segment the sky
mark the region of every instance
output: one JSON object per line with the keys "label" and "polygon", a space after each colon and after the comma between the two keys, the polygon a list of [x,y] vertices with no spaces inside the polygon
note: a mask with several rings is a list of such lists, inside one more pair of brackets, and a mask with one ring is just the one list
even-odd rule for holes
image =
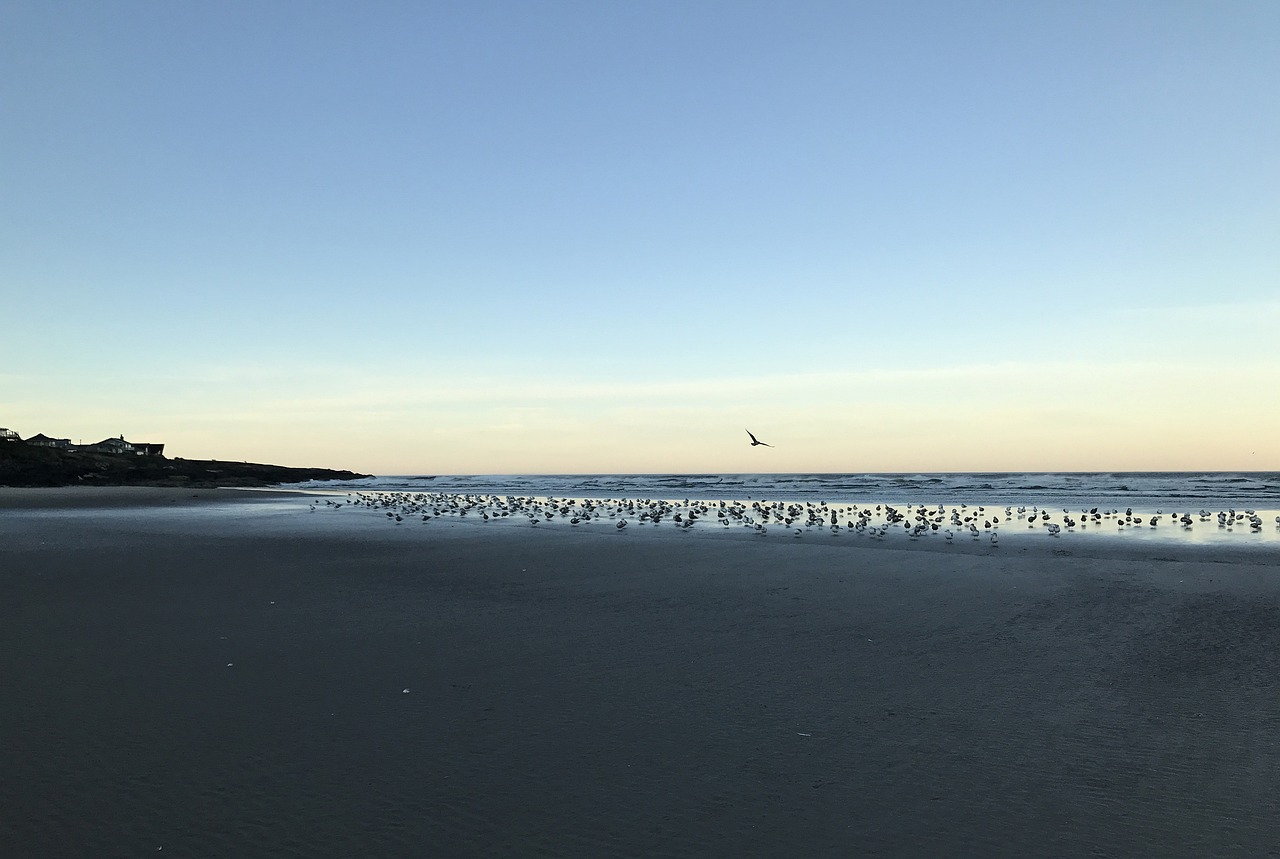
{"label": "sky", "polygon": [[[0,426],[89,442],[112,436],[167,444],[167,455],[344,468],[381,474],[828,471],[1280,470],[1280,5],[1276,2],[925,2],[307,2],[2,2],[0,28]],[[746,428],[775,447],[749,447]]]}

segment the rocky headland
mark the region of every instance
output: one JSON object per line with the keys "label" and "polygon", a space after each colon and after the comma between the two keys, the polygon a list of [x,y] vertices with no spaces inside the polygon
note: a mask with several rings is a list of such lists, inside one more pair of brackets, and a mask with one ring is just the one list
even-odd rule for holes
{"label": "rocky headland", "polygon": [[0,443],[0,486],[21,487],[48,487],[90,485],[104,486],[235,487],[263,487],[309,480],[352,480],[371,476],[350,471],[319,468],[298,468],[254,463],[101,453],[36,446],[19,441]]}

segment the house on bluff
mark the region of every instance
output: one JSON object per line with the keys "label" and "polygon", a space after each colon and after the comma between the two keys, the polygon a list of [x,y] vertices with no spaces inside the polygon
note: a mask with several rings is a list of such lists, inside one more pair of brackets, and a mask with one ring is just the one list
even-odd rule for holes
{"label": "house on bluff", "polygon": [[67,450],[73,449],[73,445],[69,439],[52,438],[42,433],[40,433],[25,440],[27,444],[35,446],[46,447],[50,447]]}
{"label": "house on bluff", "polygon": [[123,434],[117,438],[109,438],[95,444],[81,447],[95,452],[122,455],[150,455],[159,456],[163,455],[164,443],[152,443],[130,442],[125,440]]}
{"label": "house on bluff", "polygon": [[122,435],[116,438],[109,438],[93,444],[73,444],[70,439],[53,437],[40,433],[23,440],[16,431],[6,428],[0,427],[0,444],[7,442],[23,443],[30,446],[52,448],[73,453],[79,452],[102,453],[117,455],[162,456],[165,445],[160,443],[129,442]]}

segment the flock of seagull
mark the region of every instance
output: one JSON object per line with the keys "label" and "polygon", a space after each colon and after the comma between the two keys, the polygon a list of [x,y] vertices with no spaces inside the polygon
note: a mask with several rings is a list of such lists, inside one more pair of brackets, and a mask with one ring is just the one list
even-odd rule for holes
{"label": "flock of seagull", "polygon": [[763,536],[772,528],[789,530],[796,539],[810,532],[851,533],[881,540],[895,533],[914,539],[937,536],[949,544],[962,537],[998,545],[1001,528],[1022,527],[1041,530],[1053,537],[1080,529],[1155,529],[1165,525],[1187,531],[1202,523],[1225,531],[1244,530],[1260,533],[1265,522],[1254,510],[1207,511],[1135,515],[1132,509],[1092,509],[1052,511],[1033,506],[907,505],[903,506],[752,501],[721,501],[629,499],[583,499],[505,495],[383,491],[357,492],[342,500],[318,499],[310,503],[310,512],[351,508],[377,512],[394,525],[454,518],[484,521],[507,520],[541,527],[563,523],[575,528],[605,521],[620,531],[630,527],[665,525],[686,531],[693,528],[746,529]]}

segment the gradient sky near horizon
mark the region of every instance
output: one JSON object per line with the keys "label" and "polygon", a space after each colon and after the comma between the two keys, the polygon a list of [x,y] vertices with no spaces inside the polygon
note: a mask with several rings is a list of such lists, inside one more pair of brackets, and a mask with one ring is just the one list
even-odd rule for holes
{"label": "gradient sky near horizon", "polygon": [[[54,3],[7,0],[0,13],[0,426],[89,441],[116,435],[167,443],[169,455],[348,468],[384,474],[447,473],[1280,469],[1280,2],[848,2]],[[747,426],[774,449],[748,447]]]}

